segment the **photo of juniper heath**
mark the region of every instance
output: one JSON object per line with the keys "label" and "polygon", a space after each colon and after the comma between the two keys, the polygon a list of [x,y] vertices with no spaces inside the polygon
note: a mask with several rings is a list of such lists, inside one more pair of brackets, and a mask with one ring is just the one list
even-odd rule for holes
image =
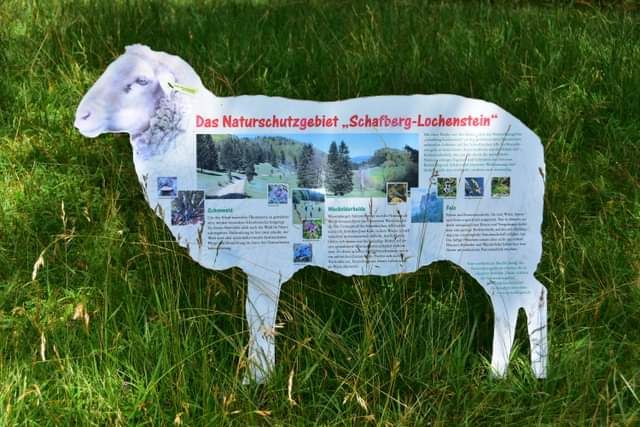
{"label": "photo of juniper heath", "polygon": [[482,197],[484,194],[484,177],[465,177],[465,197]]}
{"label": "photo of juniper heath", "polygon": [[289,192],[287,184],[268,184],[268,203],[272,205],[283,204],[288,204],[288,196]]}
{"label": "photo of juniper heath", "polygon": [[157,191],[158,197],[175,197],[177,190],[177,177],[157,177]]}
{"label": "photo of juniper heath", "polygon": [[408,187],[408,183],[404,182],[387,182],[387,204],[395,204],[406,203],[407,199]]}
{"label": "photo of juniper heath", "polygon": [[301,224],[304,219],[318,219],[322,220],[324,218],[325,196],[324,189],[299,189],[292,189],[292,200],[293,224]]}
{"label": "photo of juniper heath", "polygon": [[507,197],[510,196],[510,177],[493,177],[491,183],[491,193],[492,197],[497,198]]}
{"label": "photo of juniper heath", "polygon": [[437,196],[445,198],[455,198],[457,195],[457,179],[454,177],[444,177],[440,178],[437,178]]}
{"label": "photo of juniper heath", "polygon": [[309,219],[302,221],[302,236],[304,240],[319,240],[322,235],[322,220],[318,219]]}
{"label": "photo of juniper heath", "polygon": [[312,243],[297,243],[293,245],[293,259],[294,263],[307,263],[312,261]]}
{"label": "photo of juniper heath", "polygon": [[424,188],[411,188],[411,223],[439,223],[443,222],[443,199],[437,196],[435,191],[428,192],[428,189]]}
{"label": "photo of juniper heath", "polygon": [[171,221],[172,225],[183,225],[200,224],[204,223],[204,206],[205,200],[203,191],[178,191],[176,198],[171,201]]}

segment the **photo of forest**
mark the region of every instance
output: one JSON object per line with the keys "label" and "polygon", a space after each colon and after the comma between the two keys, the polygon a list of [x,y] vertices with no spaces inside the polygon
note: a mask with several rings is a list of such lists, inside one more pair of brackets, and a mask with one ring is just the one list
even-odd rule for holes
{"label": "photo of forest", "polygon": [[418,185],[418,136],[413,134],[317,134],[263,135],[221,135],[199,134],[196,136],[198,189],[204,191],[207,199],[252,198],[267,198],[269,184],[287,184],[291,188],[325,188],[328,197],[386,197],[386,182],[406,182],[409,187]]}

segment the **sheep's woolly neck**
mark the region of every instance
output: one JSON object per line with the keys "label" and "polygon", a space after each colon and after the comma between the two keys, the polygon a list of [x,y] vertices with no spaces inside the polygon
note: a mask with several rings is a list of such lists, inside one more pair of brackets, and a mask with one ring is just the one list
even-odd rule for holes
{"label": "sheep's woolly neck", "polygon": [[166,153],[168,150],[174,147],[178,135],[185,131],[185,117],[187,110],[187,106],[184,99],[184,95],[174,91],[168,96],[163,96],[158,100],[154,114],[150,117],[149,127],[140,133],[131,136],[135,156],[143,160],[146,160],[152,157]]}

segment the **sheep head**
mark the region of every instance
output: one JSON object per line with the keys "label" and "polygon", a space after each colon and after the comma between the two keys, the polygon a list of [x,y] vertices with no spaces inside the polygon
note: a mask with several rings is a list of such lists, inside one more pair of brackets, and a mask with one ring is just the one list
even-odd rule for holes
{"label": "sheep head", "polygon": [[180,83],[196,87],[202,87],[200,79],[190,66],[180,58],[161,52],[156,52],[143,45],[126,46],[125,53],[112,62],[83,98],[76,112],[74,125],[84,136],[94,137],[107,132],[117,132],[128,133],[133,136],[139,134],[149,128],[150,121],[160,101],[171,93],[173,83]]}

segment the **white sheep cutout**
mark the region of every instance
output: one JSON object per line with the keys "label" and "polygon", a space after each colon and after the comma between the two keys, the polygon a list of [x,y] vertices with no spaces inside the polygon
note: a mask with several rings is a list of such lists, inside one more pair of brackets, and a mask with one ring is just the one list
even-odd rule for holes
{"label": "white sheep cutout", "polygon": [[[217,270],[239,267],[248,275],[246,314],[249,327],[249,379],[262,382],[273,369],[275,361],[275,324],[280,287],[298,270],[308,265],[317,265],[345,275],[388,275],[412,272],[435,261],[447,260],[461,266],[486,290],[494,309],[495,320],[491,366],[495,375],[504,376],[507,371],[519,309],[526,312],[533,374],[539,378],[546,377],[547,357],[547,289],[533,276],[543,251],[540,232],[544,189],[544,158],[539,138],[518,120],[494,104],[452,95],[382,96],[326,103],[259,96],[217,97],[204,88],[196,72],[181,58],[134,44],[112,63],[83,98],[76,112],[75,126],[84,135],[92,138],[107,132],[129,133],[131,138],[135,168],[149,205],[163,219],[180,245],[186,248],[193,259],[207,268]],[[196,172],[196,133],[243,133],[217,124],[215,129],[203,129],[202,122],[225,115],[268,118],[276,114],[281,117],[352,117],[355,112],[372,117],[402,113],[407,116],[438,116],[438,112],[454,113],[461,117],[482,113],[493,120],[490,128],[467,128],[469,153],[457,174],[458,198],[451,177],[443,180],[443,191],[448,209],[457,210],[461,218],[482,214],[498,222],[512,221],[501,229],[506,239],[518,237],[517,243],[499,251],[451,251],[446,248],[445,225],[407,222],[407,253],[400,253],[397,262],[372,262],[369,249],[359,264],[339,268],[328,266],[326,255],[327,239],[313,243],[313,261],[304,263],[292,262],[290,245],[257,243],[226,247],[225,241],[208,232],[210,218],[202,207],[221,207],[258,215],[266,211],[291,213],[291,199],[286,205],[267,208],[265,200],[246,199],[205,200]],[[471,169],[475,146],[492,132],[503,137],[492,167],[484,174],[489,182],[495,169],[511,163],[511,193],[508,198],[463,197],[465,168]],[[421,173],[420,186],[428,192],[420,203],[428,204],[431,197],[438,199],[433,187],[442,172],[436,161],[430,174]],[[398,212],[401,218],[408,213],[400,206],[372,199],[364,201],[371,208],[361,216],[365,220],[376,212]],[[438,140],[438,132],[452,131],[448,125],[435,131],[419,124],[411,132],[399,125],[393,131],[414,133]],[[172,204],[189,207],[187,218],[171,216]],[[470,178],[474,197],[485,192],[476,178]],[[253,134],[280,135],[278,129],[254,129]],[[420,167],[430,161],[424,152],[429,146],[425,143],[420,152]],[[503,212],[520,214],[517,220],[501,219]],[[295,241],[295,226],[290,224],[290,241]],[[467,244],[473,244],[471,237],[457,236]],[[172,182],[177,182],[177,194],[167,198],[173,191]],[[337,132],[324,128],[313,132]],[[302,136],[306,130],[296,129]],[[157,179],[158,191],[153,187]]]}

